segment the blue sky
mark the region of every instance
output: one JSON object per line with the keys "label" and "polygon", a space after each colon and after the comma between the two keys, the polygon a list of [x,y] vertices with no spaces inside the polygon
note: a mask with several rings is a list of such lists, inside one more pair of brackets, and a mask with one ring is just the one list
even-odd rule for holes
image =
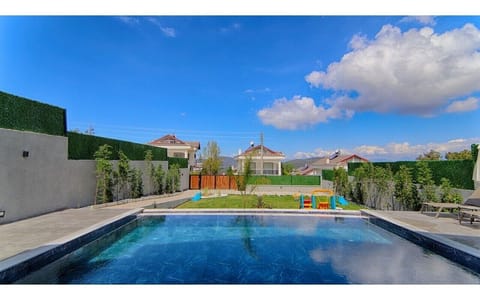
{"label": "blue sky", "polygon": [[444,16],[428,17],[374,16],[136,16],[0,16],[0,90],[67,109],[68,130],[79,129],[83,131],[92,125],[96,135],[142,143],[146,143],[166,134],[175,134],[182,140],[197,140],[205,147],[209,141],[217,141],[223,155],[232,156],[249,146],[250,141],[258,143],[262,132],[266,146],[285,153],[288,159],[327,155],[337,149],[377,161],[411,159],[432,149],[442,152],[463,150],[480,141],[480,17]]}

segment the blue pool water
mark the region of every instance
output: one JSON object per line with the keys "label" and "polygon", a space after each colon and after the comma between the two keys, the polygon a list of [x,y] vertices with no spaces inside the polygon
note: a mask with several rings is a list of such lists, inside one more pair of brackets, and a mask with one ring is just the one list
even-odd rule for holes
{"label": "blue pool water", "polygon": [[177,284],[190,283],[206,284],[269,283],[293,283],[300,284],[323,283],[327,284],[362,283],[382,284],[417,283],[480,283],[479,275],[448,260],[403,239],[370,223],[364,218],[350,217],[259,215],[168,215],[159,217],[142,217],[106,237],[80,249],[60,260],[23,279],[20,283],[69,283],[76,284],[93,283],[97,284],[112,283],[140,284],[151,283]]}

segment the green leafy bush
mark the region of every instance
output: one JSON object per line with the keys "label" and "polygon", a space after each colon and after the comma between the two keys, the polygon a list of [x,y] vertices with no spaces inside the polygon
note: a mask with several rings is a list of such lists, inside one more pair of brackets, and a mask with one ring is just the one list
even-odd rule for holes
{"label": "green leafy bush", "polygon": [[[428,167],[431,171],[434,184],[440,187],[442,178],[448,178],[453,188],[470,189],[474,189],[472,177],[474,164],[472,160],[442,160],[438,161],[426,161]],[[390,167],[391,170],[395,175],[400,169],[402,165],[412,170],[412,174],[415,181],[413,182],[418,183],[418,176],[417,174],[418,170],[416,161],[400,161],[398,162],[377,162],[373,163],[374,166],[379,167],[386,168]],[[362,166],[363,163],[348,163],[348,169],[349,175],[353,176],[356,169]]]}
{"label": "green leafy bush", "polygon": [[29,131],[53,135],[64,136],[66,135],[66,110],[61,108],[42,103],[2,92],[0,92],[0,128],[4,128],[25,131]]}

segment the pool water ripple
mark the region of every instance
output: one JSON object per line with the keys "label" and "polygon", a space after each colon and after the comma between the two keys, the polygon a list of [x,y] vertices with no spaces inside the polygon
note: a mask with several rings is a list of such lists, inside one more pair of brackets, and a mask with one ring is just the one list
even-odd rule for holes
{"label": "pool water ripple", "polygon": [[480,283],[479,275],[407,241],[370,223],[364,218],[351,218],[316,216],[234,215],[168,215],[160,217],[143,217],[126,226],[119,238],[93,250],[78,250],[62,259],[62,268],[47,267],[24,279],[22,283],[96,283],[188,284],[295,283],[303,284],[390,283]]}

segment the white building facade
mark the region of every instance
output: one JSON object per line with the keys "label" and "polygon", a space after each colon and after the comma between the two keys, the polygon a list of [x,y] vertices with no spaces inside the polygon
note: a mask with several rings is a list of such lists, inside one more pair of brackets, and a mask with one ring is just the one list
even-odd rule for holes
{"label": "white building facade", "polygon": [[159,147],[167,149],[167,156],[170,157],[187,158],[189,167],[195,166],[196,162],[196,153],[200,148],[200,142],[191,142],[183,141],[179,139],[174,135],[166,135],[147,144]]}
{"label": "white building facade", "polygon": [[282,167],[281,169],[282,162],[285,158],[285,156],[282,152],[274,151],[269,148],[265,146],[252,146],[248,148],[248,149],[233,158],[236,162],[238,175],[244,172],[244,168],[245,160],[250,157],[251,159],[251,166],[252,174],[257,175],[282,175]]}

